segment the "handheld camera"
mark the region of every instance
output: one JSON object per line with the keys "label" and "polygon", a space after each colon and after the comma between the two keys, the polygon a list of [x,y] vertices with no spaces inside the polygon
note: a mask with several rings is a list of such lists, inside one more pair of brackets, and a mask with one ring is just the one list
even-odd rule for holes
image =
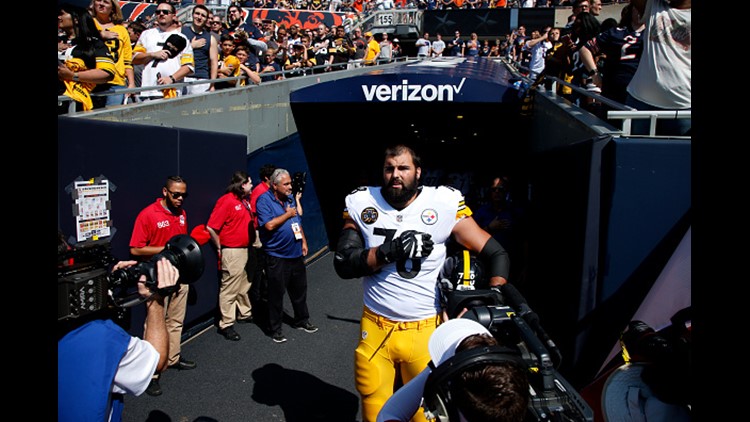
{"label": "handheld camera", "polygon": [[295,197],[298,192],[303,194],[306,183],[306,172],[295,172],[292,177],[292,192]]}
{"label": "handheld camera", "polygon": [[451,398],[446,395],[452,377],[470,366],[513,361],[527,368],[530,396],[527,414],[523,422],[546,421],[581,421],[594,422],[593,411],[581,396],[557,370],[561,360],[561,355],[557,347],[541,326],[537,315],[533,312],[520,292],[510,282],[498,287],[489,287],[489,282],[480,259],[467,251],[460,251],[446,259],[438,285],[442,303],[449,317],[454,318],[466,307],[467,311],[462,317],[474,320],[488,329],[502,347],[486,348],[485,352],[469,350],[458,353],[451,359],[450,367],[438,366],[428,379],[425,391],[429,391],[432,397],[425,396],[425,410],[441,422],[458,421],[457,410],[451,408]]}
{"label": "handheld camera", "polygon": [[[171,238],[160,253],[153,256],[149,261],[141,262],[130,267],[110,272],[109,268],[118,261],[112,255],[109,240],[90,241],[84,242],[71,249],[58,250],[58,321],[77,318],[111,307],[126,308],[144,302],[137,290],[137,284],[142,274],[146,277],[145,285],[150,289],[164,295],[171,294],[179,288],[179,284],[187,284],[197,281],[203,273],[204,263],[200,246],[190,235],[178,235]],[[160,258],[167,258],[180,272],[178,284],[168,289],[157,289],[156,264]]]}

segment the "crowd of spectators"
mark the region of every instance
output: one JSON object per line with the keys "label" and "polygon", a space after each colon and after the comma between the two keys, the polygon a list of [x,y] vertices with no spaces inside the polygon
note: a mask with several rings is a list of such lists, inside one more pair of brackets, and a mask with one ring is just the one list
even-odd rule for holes
{"label": "crowd of spectators", "polygon": [[[690,16],[691,0],[669,1],[653,0],[646,16],[640,11],[645,9],[646,0],[633,0],[622,8],[619,20],[601,17],[602,0],[575,0],[566,26],[558,28],[548,26],[532,30],[530,36],[526,36],[526,28],[522,25],[506,37],[508,41],[502,54],[516,64],[521,73],[533,80],[542,77],[551,76],[566,83],[556,84],[556,93],[605,120],[612,106],[596,98],[600,96],[636,110],[690,110],[691,25]],[[659,122],[655,133],[663,135],[685,135],[690,133],[690,119],[675,119],[675,122]],[[664,57],[649,60],[651,74],[646,84],[632,83],[647,54]],[[634,122],[633,134],[647,134],[646,119]],[[671,94],[659,96],[652,94],[656,88]],[[545,81],[545,88],[552,89],[554,78]],[[652,36],[647,26],[650,22],[657,30]],[[650,63],[663,63],[657,71]],[[617,128],[621,121],[609,121]],[[581,91],[586,91],[597,96],[586,95]],[[650,102],[644,102],[639,98],[649,98]]]}
{"label": "crowd of spectators", "polygon": [[[225,12],[203,6],[194,7],[190,22],[182,22],[174,16],[174,23],[188,39],[191,48],[195,53],[195,60],[185,81],[194,83],[176,90],[175,96],[261,83],[313,74],[392,62],[404,54],[398,39],[385,33],[362,32],[360,27],[329,26],[322,22],[315,28],[304,28],[298,23],[288,25],[259,17],[245,18],[245,7],[266,7],[321,10],[344,12],[352,8],[355,13],[386,9],[414,7],[428,9],[466,8],[572,6],[571,14],[563,27],[546,26],[532,29],[527,36],[525,25],[494,39],[479,40],[475,32],[464,38],[459,30],[452,34],[423,34],[415,45],[419,57],[461,56],[502,57],[514,63],[523,74],[533,80],[541,76],[550,76],[624,104],[626,88],[635,71],[643,49],[641,37],[644,27],[635,22],[641,17],[628,5],[622,9],[621,20],[605,19],[600,15],[603,3],[614,3],[606,0],[558,0],[513,2],[457,0],[420,0],[416,5],[413,1],[366,0],[350,1],[327,0],[311,1],[260,0],[230,3]],[[564,84],[557,84],[557,94],[603,117],[609,108]],[[153,14],[134,21],[121,22],[130,35],[129,45],[137,52],[138,39],[144,31],[159,26],[160,15]],[[142,68],[134,52],[133,64],[134,72],[126,72],[120,87],[143,87]],[[59,52],[69,47],[66,33],[60,29]],[[94,100],[93,109],[114,103]],[[160,0],[173,6],[193,2]],[[155,84],[176,82],[166,75]],[[624,58],[615,57],[625,46],[629,50]],[[95,0],[89,10],[96,18]],[[139,101],[139,94],[128,94],[135,101]],[[548,80],[544,86],[552,88]]]}
{"label": "crowd of spectators", "polygon": [[[335,12],[352,12],[359,13],[370,10],[384,10],[406,8],[413,8],[429,10],[454,9],[507,8],[560,7],[573,6],[574,0],[244,0],[237,2],[241,7],[248,8],[292,9],[297,10],[319,10]],[[215,5],[228,6],[231,2],[227,0],[207,0],[200,2],[193,0],[168,0],[179,7],[196,3],[202,3],[208,5]],[[599,4],[626,3],[630,0],[601,0]],[[147,3],[157,3],[159,0],[146,0]]]}

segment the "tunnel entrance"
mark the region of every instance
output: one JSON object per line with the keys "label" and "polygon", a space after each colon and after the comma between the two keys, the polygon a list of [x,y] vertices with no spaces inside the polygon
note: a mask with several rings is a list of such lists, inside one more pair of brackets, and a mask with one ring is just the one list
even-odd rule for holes
{"label": "tunnel entrance", "polygon": [[[341,227],[344,197],[359,185],[381,185],[383,152],[388,145],[402,143],[412,146],[423,159],[422,183],[427,185],[450,184],[462,190],[470,206],[478,204],[482,199],[481,189],[489,185],[492,177],[502,174],[513,176],[515,188],[523,191],[527,177],[528,120],[519,113],[523,92],[514,86],[515,78],[504,64],[487,59],[446,58],[438,61],[406,63],[352,77],[305,87],[291,93],[291,107],[312,177],[316,186],[329,240],[329,247],[333,250]],[[522,198],[526,192],[517,192]]]}

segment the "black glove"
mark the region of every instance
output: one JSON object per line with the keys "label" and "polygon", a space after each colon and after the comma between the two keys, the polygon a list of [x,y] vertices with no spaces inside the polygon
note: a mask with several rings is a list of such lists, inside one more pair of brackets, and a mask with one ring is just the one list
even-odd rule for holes
{"label": "black glove", "polygon": [[403,259],[418,258],[428,257],[434,247],[434,243],[431,239],[431,235],[413,230],[409,230],[404,232],[397,238],[389,242],[384,242],[376,251],[377,257],[389,263]]}

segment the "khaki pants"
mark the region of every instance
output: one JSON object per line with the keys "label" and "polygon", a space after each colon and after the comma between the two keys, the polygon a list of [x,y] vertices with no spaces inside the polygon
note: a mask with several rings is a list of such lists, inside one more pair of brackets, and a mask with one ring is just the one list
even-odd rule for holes
{"label": "khaki pants", "polygon": [[246,270],[246,266],[248,259],[248,248],[221,248],[221,280],[219,294],[219,306],[221,314],[221,319],[219,322],[219,328],[222,329],[233,325],[238,317],[242,319],[248,318],[252,316],[252,307],[250,302],[248,293],[251,286]]}

